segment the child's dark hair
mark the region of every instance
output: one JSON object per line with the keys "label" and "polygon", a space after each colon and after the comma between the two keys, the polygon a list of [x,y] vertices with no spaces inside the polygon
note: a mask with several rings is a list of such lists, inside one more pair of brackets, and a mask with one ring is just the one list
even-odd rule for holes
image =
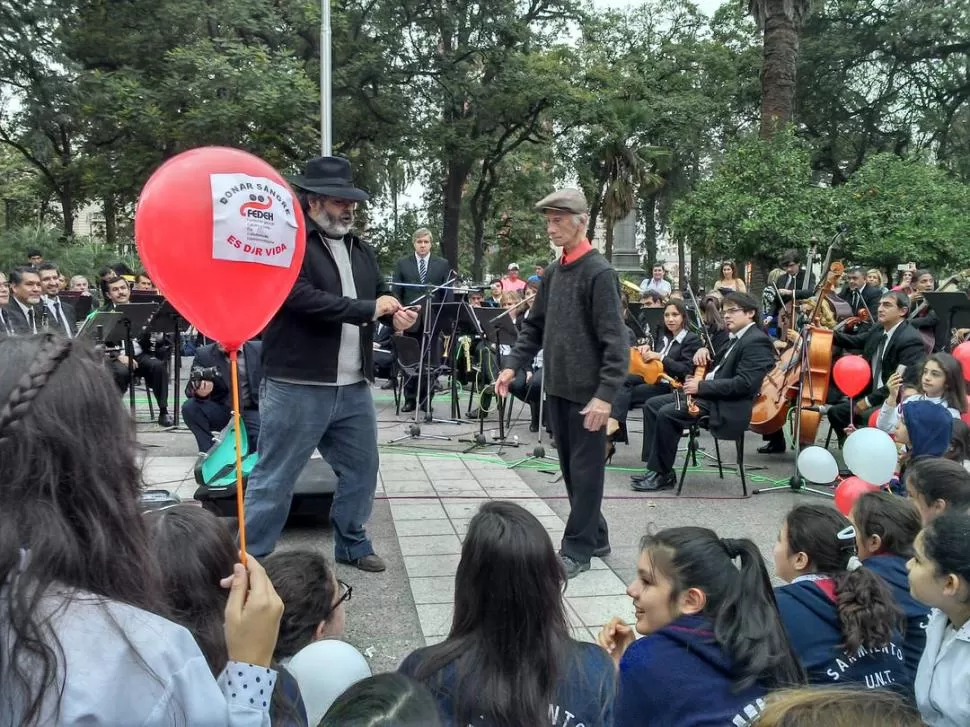
{"label": "child's dark hair", "polygon": [[[706,594],[704,614],[712,622],[715,640],[727,653],[735,666],[735,688],[740,691],[757,683],[770,690],[804,684],[805,674],[792,650],[779,614],[769,576],[757,546],[749,539],[720,538],[710,529],[689,526],[666,529],[642,539],[641,550],[648,552],[655,570],[664,574],[672,582],[671,601],[689,588],[698,588]],[[740,567],[735,567],[734,560],[739,559]]]}
{"label": "child's dark hair", "polygon": [[956,462],[962,465],[965,460],[970,460],[970,427],[961,419],[955,419],[952,424],[951,439],[950,446],[944,454],[945,458]]}
{"label": "child's dark hair", "polygon": [[400,673],[392,672],[370,677],[354,684],[337,698],[316,727],[440,727],[441,723],[436,702],[427,688],[420,683]]}
{"label": "child's dark hair", "polygon": [[938,575],[955,574],[966,583],[970,583],[970,516],[963,512],[952,512],[948,511],[927,525],[922,534],[922,549],[928,559],[933,561]]}
{"label": "child's dark hair", "polygon": [[921,381],[923,371],[928,362],[935,362],[944,373],[944,384],[943,397],[948,406],[962,413],[967,412],[967,392],[962,365],[950,354],[943,352],[939,352],[929,355],[919,368]]}
{"label": "child's dark hair", "polygon": [[836,601],[845,648],[852,653],[862,647],[873,649],[884,648],[890,643],[894,632],[901,625],[903,616],[888,588],[878,576],[865,568],[848,569],[850,558],[856,555],[855,537],[839,539],[840,532],[853,526],[850,521],[831,507],[820,505],[800,505],[791,510],[786,517],[789,553],[805,552],[813,572],[833,577]]}
{"label": "child's dark hair", "polygon": [[278,660],[291,657],[314,640],[315,631],[321,622],[329,618],[336,595],[334,587],[333,569],[323,555],[308,549],[275,553],[265,558],[262,564],[268,576],[284,605],[274,657]]}
{"label": "child's dark hair", "polygon": [[908,558],[913,554],[913,543],[922,526],[919,511],[911,500],[882,491],[866,493],[858,499],[853,509],[853,523],[864,539],[877,534],[881,540],[881,552]]}
{"label": "child's dark hair", "polygon": [[923,457],[917,459],[907,468],[905,482],[913,491],[919,494],[929,506],[940,499],[950,508],[964,512],[970,508],[970,473],[958,462],[936,457]]}

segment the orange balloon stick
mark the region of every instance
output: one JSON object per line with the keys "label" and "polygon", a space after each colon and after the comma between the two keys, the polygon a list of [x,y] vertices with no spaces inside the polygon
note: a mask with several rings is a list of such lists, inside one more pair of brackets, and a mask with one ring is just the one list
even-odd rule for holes
{"label": "orange balloon stick", "polygon": [[242,441],[240,428],[241,424],[238,373],[238,351],[233,349],[230,353],[232,394],[235,441],[236,498],[240,555],[242,564],[247,566],[246,537],[243,482],[243,473],[241,447]]}

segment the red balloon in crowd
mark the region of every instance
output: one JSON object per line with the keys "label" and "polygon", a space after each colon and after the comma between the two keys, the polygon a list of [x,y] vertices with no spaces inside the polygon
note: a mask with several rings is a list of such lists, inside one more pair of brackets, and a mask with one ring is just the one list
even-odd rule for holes
{"label": "red balloon in crowd", "polygon": [[962,367],[965,380],[970,381],[970,341],[965,341],[952,350],[953,357],[959,361]]}
{"label": "red balloon in crowd", "polygon": [[863,495],[869,492],[879,491],[880,487],[866,482],[855,476],[851,476],[843,479],[837,486],[835,490],[834,496],[836,508],[848,518],[857,500]]}
{"label": "red balloon in crowd", "polygon": [[854,355],[848,355],[840,358],[833,367],[833,378],[840,391],[850,398],[854,397],[864,391],[870,380],[871,374],[868,362],[862,356]]}
{"label": "red balloon in crowd", "polygon": [[206,335],[233,351],[261,332],[285,300],[300,269],[305,251],[304,219],[297,198],[285,180],[268,163],[242,150],[220,147],[204,147],[184,152],[166,162],[151,176],[140,194],[135,217],[135,235],[140,259],[159,290],[188,321]]}

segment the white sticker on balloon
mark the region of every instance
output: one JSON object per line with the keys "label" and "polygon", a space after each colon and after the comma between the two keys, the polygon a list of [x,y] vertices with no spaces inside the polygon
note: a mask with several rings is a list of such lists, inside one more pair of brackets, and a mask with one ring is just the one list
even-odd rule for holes
{"label": "white sticker on balloon", "polygon": [[298,228],[295,209],[296,201],[291,191],[286,187],[266,178],[240,173],[234,174],[210,174],[213,216],[213,259],[253,263],[286,268],[291,265],[295,248],[295,237]]}

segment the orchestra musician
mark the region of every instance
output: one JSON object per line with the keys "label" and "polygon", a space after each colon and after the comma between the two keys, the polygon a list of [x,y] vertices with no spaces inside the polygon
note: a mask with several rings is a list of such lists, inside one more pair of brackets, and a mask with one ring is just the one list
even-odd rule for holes
{"label": "orchestra musician", "polygon": [[632,488],[638,491],[654,491],[673,488],[676,481],[673,465],[684,428],[699,416],[708,416],[711,433],[720,439],[736,439],[743,436],[750,422],[754,398],[760,390],[762,381],[775,362],[774,348],[769,337],[758,325],[759,307],[754,298],[744,293],[732,292],[723,296],[721,312],[730,335],[729,343],[714,355],[706,348],[698,349],[693,362],[705,371],[705,375],[688,377],[682,391],[693,396],[698,410],[697,414],[691,413],[683,395],[669,394],[651,398],[644,408],[644,452],[648,453],[646,473],[633,477]]}
{"label": "orchestra musician", "polygon": [[910,297],[910,310],[906,320],[920,333],[925,345],[927,354],[944,349],[946,342],[946,330],[938,338],[936,329],[939,322],[939,318],[935,310],[931,309],[925,298],[925,293],[934,292],[936,284],[933,273],[925,268],[914,272],[913,292]]}
{"label": "orchestra musician", "polygon": [[38,272],[35,268],[27,266],[17,266],[11,272],[9,283],[9,302],[5,308],[4,315],[6,326],[11,334],[33,334],[42,331],[43,327],[44,309],[41,303],[41,297],[42,289]]}
{"label": "orchestra musician", "polygon": [[867,313],[870,321],[874,320],[882,293],[881,290],[869,285],[867,281],[866,270],[862,267],[856,266],[849,269],[846,273],[848,284],[840,294],[841,298],[850,304],[854,316],[859,316],[864,309]]}
{"label": "orchestra musician", "polygon": [[[648,343],[638,347],[638,354],[646,361],[661,361],[664,375],[682,384],[694,369],[693,358],[702,345],[699,336],[687,329],[688,312],[683,300],[670,299],[664,309],[664,325],[662,333],[652,345]],[[607,451],[607,461],[612,457],[615,441],[628,442],[626,427],[627,414],[633,408],[641,407],[651,398],[673,392],[671,384],[664,380],[648,383],[639,375],[628,373],[626,382],[613,401],[611,415],[607,425],[607,433],[609,444]]]}
{"label": "orchestra musician", "polygon": [[862,349],[864,358],[869,361],[872,374],[867,390],[851,404],[847,398],[827,408],[828,420],[838,439],[840,447],[844,442],[847,428],[850,423],[866,423],[871,415],[886,399],[889,393],[887,382],[899,366],[907,366],[907,372],[903,378],[908,382],[913,380],[916,366],[924,356],[923,342],[918,332],[906,320],[910,307],[909,297],[900,292],[891,292],[882,296],[877,304],[877,325],[863,333],[852,334],[836,331],[833,344],[849,349]]}

